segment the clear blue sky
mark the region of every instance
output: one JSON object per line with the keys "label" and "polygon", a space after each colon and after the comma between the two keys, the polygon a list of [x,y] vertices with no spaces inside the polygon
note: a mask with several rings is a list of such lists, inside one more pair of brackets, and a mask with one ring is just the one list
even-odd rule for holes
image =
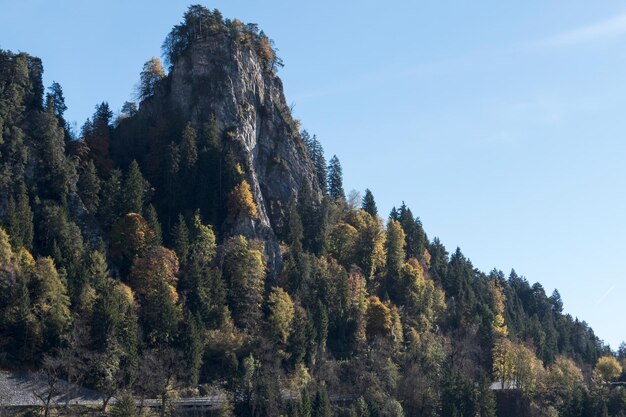
{"label": "clear blue sky", "polygon": [[[422,219],[430,238],[438,235],[451,252],[458,246],[482,270],[514,268],[531,282],[541,281],[549,295],[556,286],[564,297],[566,311],[587,321],[614,349],[626,336],[626,322],[623,311],[626,271],[626,5],[617,1],[523,1],[426,2],[320,1],[315,2],[222,0],[203,4],[221,10],[224,16],[258,23],[275,42],[286,65],[281,71],[288,103],[295,103],[295,114],[309,131],[318,135],[329,157],[336,153],[343,163],[346,190],[371,188],[384,215],[403,200]],[[130,97],[143,62],[160,52],[160,45],[171,27],[179,22],[188,3],[180,1],[90,1],[0,0],[0,48],[25,51],[44,59],[46,86],[55,80],[62,84],[69,109],[66,116],[81,125],[99,101],[107,100],[116,110]]]}

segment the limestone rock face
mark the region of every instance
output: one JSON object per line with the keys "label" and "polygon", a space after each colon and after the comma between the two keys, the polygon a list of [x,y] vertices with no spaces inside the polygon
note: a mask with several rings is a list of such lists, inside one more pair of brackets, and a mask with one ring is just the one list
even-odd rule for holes
{"label": "limestone rock face", "polygon": [[276,269],[280,260],[278,244],[274,232],[284,215],[284,211],[290,198],[299,191],[304,183],[308,183],[317,199],[321,199],[320,187],[317,181],[314,169],[286,102],[281,81],[272,69],[268,69],[253,49],[236,43],[227,34],[219,34],[205,40],[197,41],[173,66],[168,77],[169,84],[167,90],[161,91],[169,101],[168,106],[198,128],[210,115],[215,115],[221,135],[228,131],[228,139],[238,142],[240,151],[236,157],[243,168],[258,209],[258,219],[238,218],[229,226],[228,235],[242,234],[246,237],[264,239],[271,269]]}

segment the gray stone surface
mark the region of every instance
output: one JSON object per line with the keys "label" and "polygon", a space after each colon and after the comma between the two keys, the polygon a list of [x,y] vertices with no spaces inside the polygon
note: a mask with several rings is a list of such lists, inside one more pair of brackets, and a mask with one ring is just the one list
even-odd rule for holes
{"label": "gray stone surface", "polygon": [[226,34],[217,34],[205,40],[196,41],[171,69],[167,87],[155,92],[155,96],[141,105],[140,114],[158,116],[169,109],[191,123],[198,131],[210,115],[215,115],[222,134],[227,131],[239,150],[235,157],[243,168],[258,209],[258,218],[252,221],[242,216],[230,224],[227,234],[244,236],[264,240],[271,270],[279,270],[280,252],[274,231],[283,218],[290,198],[300,190],[304,183],[308,183],[316,200],[321,201],[321,192],[314,169],[304,143],[299,136],[298,127],[285,100],[282,83],[276,73],[265,67],[262,61],[251,47],[237,44]]}
{"label": "gray stone surface", "polygon": [[[46,377],[40,373],[21,371],[0,371],[0,406],[42,406],[43,404],[36,394],[46,392],[48,386]],[[92,405],[101,403],[103,397],[98,392],[84,388],[80,388],[72,385],[64,381],[60,380],[57,384],[59,394],[53,397],[52,403],[55,405],[76,404],[85,405]]]}

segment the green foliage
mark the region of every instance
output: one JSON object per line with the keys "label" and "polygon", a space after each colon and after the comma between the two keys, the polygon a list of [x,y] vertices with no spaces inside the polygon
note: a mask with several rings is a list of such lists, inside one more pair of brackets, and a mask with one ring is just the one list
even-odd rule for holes
{"label": "green foliage", "polygon": [[175,225],[172,231],[172,236],[175,250],[178,257],[181,261],[182,264],[186,263],[189,253],[190,245],[190,241],[189,230],[185,219],[183,215],[179,214],[177,223]]}
{"label": "green foliage", "polygon": [[220,325],[224,319],[223,314],[226,301],[225,289],[220,270],[214,266],[216,251],[216,238],[211,226],[203,224],[198,214],[196,214],[192,231],[192,241],[189,251],[188,263],[180,286],[186,295],[188,308],[195,315],[199,315],[204,323],[216,325]]}
{"label": "green foliage", "polygon": [[348,267],[356,261],[359,239],[359,233],[351,224],[341,223],[332,228],[329,233],[327,243],[328,253],[340,262],[343,266]]}
{"label": "green foliage", "polygon": [[374,197],[372,193],[369,189],[365,189],[365,194],[362,201],[362,209],[373,217],[375,218],[378,214],[378,212]]}
{"label": "green foliage", "polygon": [[62,342],[64,334],[70,324],[71,320],[69,308],[70,302],[66,288],[51,258],[47,257],[38,259],[34,272],[35,288],[35,292],[32,304],[35,316],[39,317],[41,321],[43,336],[44,349],[48,349],[57,346]]}
{"label": "green foliage", "polygon": [[[172,87],[156,57],[145,63],[139,87],[140,107],[126,102],[116,122],[106,101],[98,105],[76,141],[64,122],[65,103],[61,86],[54,82],[44,104],[41,61],[27,55],[0,51],[0,213],[0,357],[3,367],[34,369],[47,357],[64,364],[60,376],[119,398],[110,411],[114,415],[137,415],[132,397],[159,398],[165,406],[178,394],[224,395],[219,415],[265,415],[332,416],[332,401],[339,400],[336,413],[359,417],[495,415],[495,396],[489,386],[493,379],[517,388],[504,397],[517,395],[541,415],[622,415],[626,401],[619,384],[626,347],[615,356],[586,323],[563,313],[563,301],[557,290],[549,298],[540,284],[531,284],[513,271],[508,277],[496,269],[487,275],[475,268],[459,249],[449,254],[437,237],[430,243],[420,221],[405,204],[393,209],[387,227],[379,216],[372,192],[366,189],[361,208],[345,199],[341,165],[335,155],[328,165],[317,137],[291,130],[304,172],[292,178],[306,178],[298,187],[273,196],[260,183],[263,199],[256,201],[248,179],[264,176],[242,158],[240,143],[230,136],[235,130],[211,101],[220,94],[212,76],[202,81],[198,95],[210,90],[212,97],[193,97],[212,106],[186,117],[161,99]],[[280,62],[268,37],[254,25],[223,19],[220,13],[195,4],[168,36],[163,49],[170,65],[203,43],[223,41],[230,51],[249,53],[265,71],[275,71]],[[597,364],[590,383],[581,372]],[[266,121],[265,107],[256,115]]]}
{"label": "green foliage", "polygon": [[419,218],[414,218],[412,212],[404,203],[401,206],[397,211],[393,208],[390,218],[399,222],[406,236],[406,254],[408,258],[414,258],[421,261],[427,244],[427,238]]}
{"label": "green foliage", "polygon": [[153,57],[144,64],[140,76],[140,81],[137,90],[137,98],[142,102],[153,95],[157,86],[165,77],[165,73],[160,61],[157,57]]}
{"label": "green foliage", "polygon": [[134,159],[130,165],[124,180],[123,189],[123,212],[130,213],[142,213],[149,189],[149,183],[144,178],[137,163]]}
{"label": "green foliage", "polygon": [[622,372],[622,367],[615,357],[607,355],[599,358],[596,364],[595,370],[603,382],[608,382],[614,380],[620,376]]}
{"label": "green foliage", "polygon": [[268,301],[269,311],[268,320],[272,334],[273,334],[276,342],[280,344],[285,344],[289,338],[294,318],[294,306],[289,294],[279,287],[273,287],[268,297]]}
{"label": "green foliage", "polygon": [[224,252],[223,271],[228,290],[228,303],[233,315],[233,319],[238,326],[248,330],[253,330],[261,315],[261,308],[265,276],[265,267],[261,251],[253,248],[243,236],[236,236],[227,240],[224,245]]}
{"label": "green foliage", "polygon": [[315,134],[311,137],[307,131],[303,129],[301,136],[307,148],[309,156],[314,167],[319,187],[326,194],[327,174],[327,167],[323,149],[321,144]]}
{"label": "green foliage", "polygon": [[160,223],[158,215],[155,208],[152,204],[149,204],[146,210],[145,218],[147,222],[149,227],[154,233],[154,241],[155,245],[161,245],[163,240],[161,223]]}
{"label": "green foliage", "polygon": [[342,168],[339,160],[337,156],[334,154],[329,163],[328,167],[328,171],[327,188],[329,196],[335,201],[340,200],[345,200],[345,192],[343,188],[343,179]]}
{"label": "green foliage", "polygon": [[113,417],[138,417],[139,413],[137,409],[136,402],[132,395],[130,393],[126,393],[119,397],[115,404],[111,407],[110,414]]}
{"label": "green foliage", "polygon": [[6,220],[7,231],[11,238],[12,245],[16,250],[20,248],[32,249],[34,234],[33,213],[30,206],[30,201],[24,184],[21,184],[19,193],[16,202],[11,195],[8,200],[5,216]]}
{"label": "green foliage", "polygon": [[402,290],[399,283],[400,271],[405,259],[405,234],[399,222],[394,220],[390,220],[387,226],[387,233],[385,245],[386,256],[387,281],[390,292],[395,300],[398,300],[401,295]]}
{"label": "green foliage", "polygon": [[107,229],[113,225],[123,213],[122,171],[116,169],[111,172],[109,177],[102,185],[100,194],[99,215],[102,222]]}
{"label": "green foliage", "polygon": [[149,345],[157,347],[166,346],[174,342],[178,335],[178,326],[182,316],[181,307],[179,303],[179,295],[176,289],[179,266],[178,259],[173,251],[162,247],[155,247],[144,256],[135,259],[130,276],[130,284],[141,302],[140,316],[146,335],[146,340]]}
{"label": "green foliage", "polygon": [[[99,178],[93,161],[89,160],[81,166],[81,169],[79,173],[78,187],[78,191],[85,206],[91,214],[95,214],[98,210],[100,199],[99,194],[101,187],[101,181]],[[110,194],[107,198],[111,198]]]}
{"label": "green foliage", "polygon": [[318,389],[314,400],[312,406],[312,417],[330,417],[333,415],[331,406],[327,391],[325,386],[323,386]]}

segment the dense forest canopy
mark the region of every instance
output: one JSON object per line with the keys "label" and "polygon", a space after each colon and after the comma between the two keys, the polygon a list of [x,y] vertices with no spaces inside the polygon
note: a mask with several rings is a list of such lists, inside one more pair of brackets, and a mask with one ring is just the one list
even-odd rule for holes
{"label": "dense forest canopy", "polygon": [[[170,73],[166,74],[158,58],[149,59],[141,72],[136,103],[128,102],[117,115],[102,101],[79,132],[73,132],[64,118],[66,108],[61,85],[42,86],[42,61],[25,53],[0,52],[0,365],[10,369],[35,369],[99,391],[118,401],[109,409],[117,415],[136,415],[133,398],[160,398],[163,402],[162,413],[171,412],[165,405],[180,396],[221,395],[220,415],[271,416],[457,416],[530,415],[597,416],[626,414],[626,394],[623,387],[626,344],[613,353],[586,323],[563,312],[563,301],[556,289],[551,295],[516,272],[478,271],[460,249],[448,250],[438,238],[429,239],[418,216],[402,202],[387,215],[378,211],[374,195],[367,189],[361,202],[345,196],[340,158],[325,156],[321,142],[278,107],[257,117],[287,124],[295,149],[303,149],[302,169],[310,169],[313,183],[302,181],[280,204],[279,219],[271,219],[271,232],[257,232],[270,203],[264,200],[265,186],[254,187],[260,165],[285,166],[285,160],[259,161],[249,159],[235,127],[227,126],[219,112],[186,116],[171,105],[172,72],[196,44],[216,36],[233,55],[244,50],[273,77],[281,61],[268,37],[254,25],[223,18],[220,13],[194,4],[166,38],[162,48]],[[209,101],[228,92],[197,89],[193,93]],[[271,262],[268,253],[276,240],[281,262]],[[241,106],[241,119],[254,112]]]}

